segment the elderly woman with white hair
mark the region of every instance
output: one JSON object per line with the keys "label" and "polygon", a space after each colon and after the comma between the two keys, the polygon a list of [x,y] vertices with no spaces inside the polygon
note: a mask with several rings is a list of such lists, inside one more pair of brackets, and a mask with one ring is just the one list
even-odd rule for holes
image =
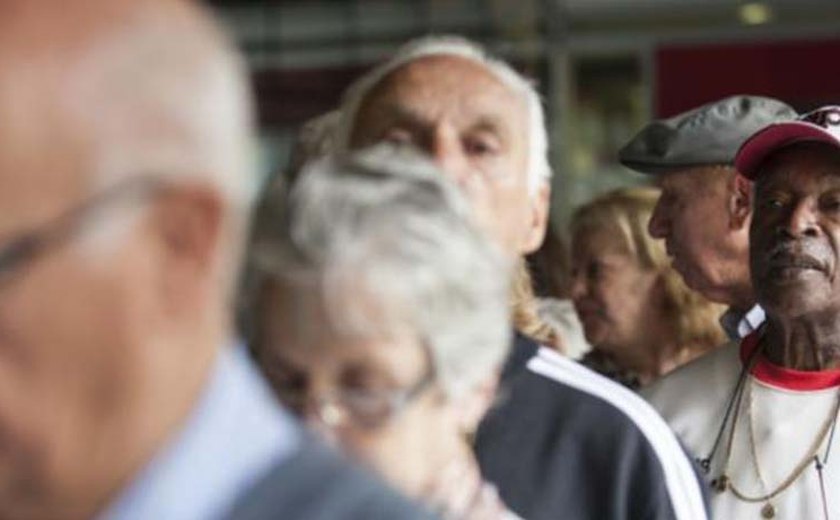
{"label": "elderly woman with white hair", "polygon": [[255,354],[281,400],[313,426],[381,474],[404,493],[422,500],[445,518],[515,518],[499,500],[493,487],[482,481],[468,439],[491,399],[509,340],[507,262],[473,225],[467,204],[430,163],[412,153],[387,145],[353,155],[327,158],[307,166],[292,190],[270,190],[257,216],[254,245],[251,340]]}

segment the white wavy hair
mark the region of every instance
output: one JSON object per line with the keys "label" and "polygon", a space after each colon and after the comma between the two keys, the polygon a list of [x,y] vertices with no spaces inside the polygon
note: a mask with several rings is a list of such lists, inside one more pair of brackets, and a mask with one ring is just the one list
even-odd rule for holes
{"label": "white wavy hair", "polygon": [[[325,326],[342,336],[357,339],[419,339],[428,349],[436,378],[448,395],[455,398],[486,380],[500,366],[511,337],[507,303],[509,266],[501,252],[473,225],[468,204],[456,188],[450,185],[430,161],[416,152],[389,145],[379,145],[371,149],[348,155],[328,157],[309,164],[290,193],[272,192],[260,206],[255,227],[253,266],[258,278],[250,307],[259,332],[259,321],[272,313],[263,307],[265,282],[273,279],[295,305],[297,334],[305,335]],[[305,316],[312,298],[328,323],[316,322],[321,314]]]}
{"label": "white wavy hair", "polygon": [[548,138],[545,125],[545,117],[540,97],[531,82],[523,77],[505,62],[490,55],[480,45],[458,36],[428,36],[411,41],[398,50],[390,59],[371,70],[351,84],[345,92],[341,108],[341,117],[336,136],[336,145],[339,150],[347,150],[360,107],[371,90],[389,74],[402,66],[419,59],[434,56],[455,56],[475,62],[483,66],[500,81],[525,101],[528,112],[528,176],[531,193],[534,194],[541,183],[550,181],[552,172],[548,159]]}

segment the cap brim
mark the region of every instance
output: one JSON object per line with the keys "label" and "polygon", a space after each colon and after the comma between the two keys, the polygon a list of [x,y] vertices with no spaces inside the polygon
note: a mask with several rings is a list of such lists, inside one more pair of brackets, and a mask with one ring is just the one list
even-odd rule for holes
{"label": "cap brim", "polygon": [[770,153],[783,147],[797,142],[808,141],[824,142],[835,146],[840,147],[840,140],[823,128],[810,123],[799,121],[791,121],[771,125],[753,135],[740,147],[735,159],[735,167],[742,175],[754,181],[759,173],[759,168]]}

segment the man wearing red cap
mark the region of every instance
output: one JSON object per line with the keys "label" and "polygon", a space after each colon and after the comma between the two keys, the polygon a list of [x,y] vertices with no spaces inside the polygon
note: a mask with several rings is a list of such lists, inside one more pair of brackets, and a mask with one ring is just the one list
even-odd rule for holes
{"label": "man wearing red cap", "polygon": [[832,455],[833,444],[840,405],[840,226],[840,107],[825,107],[792,121],[769,125],[749,138],[737,153],[735,167],[755,183],[753,222],[750,231],[750,264],[757,301],[766,310],[767,322],[752,334],[674,373],[653,387],[648,396],[708,472],[715,491],[712,503],[715,518],[840,519],[840,455]]}

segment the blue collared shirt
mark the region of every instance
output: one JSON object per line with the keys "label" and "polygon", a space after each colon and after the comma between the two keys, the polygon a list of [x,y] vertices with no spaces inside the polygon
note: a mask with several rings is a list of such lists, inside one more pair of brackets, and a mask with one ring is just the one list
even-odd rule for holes
{"label": "blue collared shirt", "polygon": [[222,518],[228,512],[238,498],[279,462],[292,455],[301,441],[300,432],[294,422],[275,402],[267,385],[262,379],[242,348],[232,349],[225,348],[219,353],[213,373],[201,397],[184,426],[140,473],[135,479],[98,518],[102,520],[201,520]]}

